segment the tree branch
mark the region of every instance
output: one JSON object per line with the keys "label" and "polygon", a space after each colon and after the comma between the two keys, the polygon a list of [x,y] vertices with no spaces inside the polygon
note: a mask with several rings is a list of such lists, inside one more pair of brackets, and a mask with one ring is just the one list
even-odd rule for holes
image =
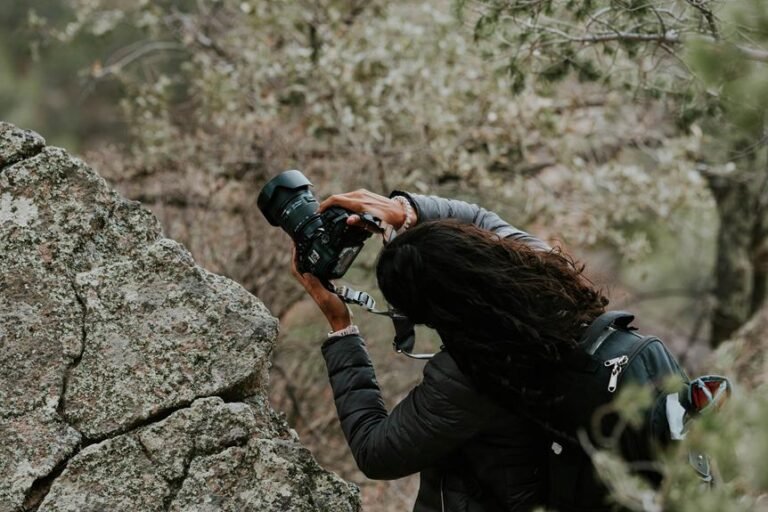
{"label": "tree branch", "polygon": [[764,50],[748,47],[736,45],[736,48],[746,57],[751,60],[768,63],[768,50]]}
{"label": "tree branch", "polygon": [[689,4],[702,13],[708,25],[713,38],[717,40],[719,39],[719,35],[715,18],[714,13],[709,9],[705,7],[702,0],[686,0],[688,4]]}
{"label": "tree branch", "polygon": [[[538,26],[527,22],[527,27],[535,31],[548,33],[557,35],[563,38],[563,41],[555,41],[551,43],[569,42],[594,44],[598,43],[624,41],[633,42],[653,42],[665,45],[679,45],[685,41],[677,31],[669,30],[663,33],[652,33],[617,31],[605,32],[587,35],[573,35],[555,28]],[[733,45],[746,59],[768,63],[768,50],[735,44]],[[720,42],[714,36],[698,35],[701,39],[711,42]]]}
{"label": "tree branch", "polygon": [[174,42],[158,41],[141,45],[130,52],[113,63],[103,67],[97,67],[92,68],[91,73],[92,78],[96,79],[100,79],[112,74],[117,74],[127,65],[149,54],[157,52],[170,51],[184,52],[188,50],[178,43]]}

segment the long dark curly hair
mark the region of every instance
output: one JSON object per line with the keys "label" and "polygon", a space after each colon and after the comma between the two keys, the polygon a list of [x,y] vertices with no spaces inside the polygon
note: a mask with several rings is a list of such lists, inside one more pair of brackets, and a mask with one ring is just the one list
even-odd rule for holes
{"label": "long dark curly hair", "polygon": [[512,239],[504,239],[473,225],[449,220],[422,223],[399,235],[381,251],[376,268],[379,287],[387,301],[417,324],[424,324],[437,330],[447,350],[479,389],[505,402],[529,401],[539,403],[546,398],[545,376],[559,366],[569,364],[579,352],[575,349],[587,325],[604,311],[609,300],[583,275],[584,268],[559,249],[544,251]]}

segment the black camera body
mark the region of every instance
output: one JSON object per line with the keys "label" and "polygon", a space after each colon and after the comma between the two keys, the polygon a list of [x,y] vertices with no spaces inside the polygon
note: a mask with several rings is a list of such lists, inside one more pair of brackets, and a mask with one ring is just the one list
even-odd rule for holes
{"label": "black camera body", "polygon": [[[271,225],[280,227],[290,235],[296,245],[297,270],[302,273],[309,272],[319,278],[326,288],[335,293],[345,302],[360,305],[372,313],[391,317],[395,328],[394,347],[397,352],[416,359],[430,359],[432,354],[412,354],[415,340],[414,324],[407,318],[391,308],[385,311],[375,311],[375,302],[367,293],[355,291],[345,286],[336,288],[329,280],[343,277],[361,250],[365,242],[372,234],[371,230],[347,224],[347,220],[354,212],[335,206],[331,207],[320,213],[318,202],[310,190],[311,183],[299,170],[290,170],[282,173],[269,181],[260,192],[257,202],[259,208]],[[372,231],[383,232],[380,220],[367,213],[357,213]]]}
{"label": "black camera body", "polygon": [[[271,225],[280,227],[289,234],[296,244],[297,269],[302,273],[309,272],[325,282],[342,277],[355,259],[372,233],[367,230],[347,224],[347,220],[353,212],[337,206],[330,207],[322,213],[318,212],[319,203],[310,190],[311,183],[299,170],[289,170],[280,174],[268,182],[259,194],[257,202],[259,208]],[[364,221],[379,226],[378,220],[368,215],[361,215]]]}

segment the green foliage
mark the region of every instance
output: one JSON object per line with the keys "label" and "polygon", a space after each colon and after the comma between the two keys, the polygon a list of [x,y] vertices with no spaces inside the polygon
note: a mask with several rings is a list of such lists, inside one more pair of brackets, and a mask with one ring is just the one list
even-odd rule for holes
{"label": "green foliage", "polygon": [[626,462],[612,451],[606,450],[594,450],[591,455],[597,473],[605,483],[611,494],[611,500],[629,510],[647,512],[659,512],[663,509],[661,504],[662,500],[654,491],[646,481],[631,472]]}
{"label": "green foliage", "polygon": [[488,13],[481,16],[476,21],[474,29],[474,39],[477,41],[488,37],[495,32],[499,17],[500,12],[498,8],[492,10]]}
{"label": "green foliage", "polygon": [[646,386],[626,386],[621,389],[613,404],[622,419],[631,427],[638,428],[642,425],[644,418],[645,411],[652,405],[654,396],[651,389]]}
{"label": "green foliage", "polygon": [[[689,422],[685,440],[676,442],[663,454],[661,468],[665,476],[661,489],[653,490],[631,473],[631,468],[611,451],[592,451],[592,457],[598,472],[606,482],[615,500],[631,510],[640,512],[665,511],[695,512],[746,511],[765,510],[759,505],[761,496],[768,492],[768,438],[764,427],[768,418],[768,402],[764,390],[737,393],[720,411],[711,411]],[[623,418],[631,424],[650,403],[648,391],[638,387],[630,387],[623,390],[615,404]],[[702,454],[709,457],[714,469],[716,481],[714,486],[706,486],[689,462],[689,457],[697,457]]]}
{"label": "green foliage", "polygon": [[[296,166],[321,174],[320,187],[360,186],[408,188],[423,192],[432,191],[476,195],[524,225],[538,222],[542,236],[555,235],[567,243],[593,245],[608,242],[632,260],[650,253],[654,221],[661,220],[675,227],[678,208],[711,209],[704,183],[689,172],[702,140],[693,132],[671,135],[662,126],[667,93],[657,93],[653,103],[633,103],[636,92],[624,71],[637,68],[619,44],[605,45],[616,68],[606,69],[603,52],[582,44],[559,45],[559,34],[543,29],[549,15],[582,22],[607,5],[604,1],[580,2],[580,12],[564,12],[558,2],[479,2],[484,16],[474,15],[478,2],[458,2],[453,5],[465,18],[461,26],[444,2],[258,1],[131,2],[118,0],[72,0],[74,19],[48,19],[37,13],[34,22],[49,40],[76,46],[79,41],[119,41],[132,32],[137,40],[88,65],[87,78],[120,91],[125,124],[119,126],[133,135],[124,166],[142,175],[169,168],[206,171],[213,181],[252,168],[263,174]],[[642,146],[641,162],[627,156],[629,147]],[[617,83],[630,86],[628,94],[615,92]],[[517,30],[530,18],[535,29]],[[551,79],[546,84],[532,70]],[[693,118],[686,127],[698,129]]]}
{"label": "green foliage", "polygon": [[[670,463],[669,483],[664,491],[672,508],[676,510],[700,510],[704,511],[727,510],[759,510],[758,497],[768,491],[766,459],[768,455],[768,438],[766,434],[765,423],[768,418],[768,401],[763,390],[757,389],[750,393],[740,392],[724,409],[701,417],[693,425],[682,448],[677,454],[678,464]],[[711,456],[719,472],[720,483],[707,492],[699,491],[700,485],[681,459],[688,449],[706,453]]]}
{"label": "green foliage", "polygon": [[709,88],[710,93],[717,95],[722,101],[724,113],[742,133],[752,137],[760,137],[765,128],[768,105],[768,51],[761,62],[750,50],[761,52],[760,48],[768,48],[768,6],[763,2],[752,0],[746,0],[728,6],[723,13],[724,23],[732,29],[725,33],[725,37],[717,41],[705,40],[692,41],[688,46],[687,61]]}
{"label": "green foliage", "polygon": [[768,32],[768,9],[763,1],[759,0],[741,0],[743,1],[731,3],[728,7],[727,16],[729,16],[734,27],[739,27],[746,34],[755,35],[764,40]]}
{"label": "green foliage", "polygon": [[[567,73],[553,74],[552,68],[562,69],[562,63],[569,59],[583,63],[581,67],[593,70],[588,79],[596,80],[609,75],[616,82],[629,81],[653,88],[657,86],[654,74],[646,71],[659,69],[669,76],[684,77],[685,73],[668,54],[677,51],[683,33],[698,33],[716,36],[717,27],[708,23],[716,6],[712,3],[675,2],[672,6],[664,0],[579,0],[560,3],[542,0],[501,2],[494,0],[463,1],[453,3],[462,20],[474,14],[476,21],[475,36],[501,52],[513,53],[524,63],[526,71],[537,76],[543,74],[546,79],[563,78]],[[601,58],[601,54],[621,57],[608,60]],[[512,44],[513,39],[521,44]]]}
{"label": "green foliage", "polygon": [[[768,80],[764,69],[768,60],[768,39],[766,35],[766,3],[760,0],[729,2],[722,0],[669,2],[665,0],[598,0],[558,3],[521,0],[502,2],[492,0],[458,1],[454,7],[466,18],[473,12],[481,29],[475,32],[476,38],[497,53],[512,55],[520,73],[547,82],[564,80],[575,75],[582,81],[594,81],[654,98],[670,98],[676,100],[677,126],[685,132],[697,120],[710,136],[737,143],[745,134],[753,140],[761,137],[768,94]],[[728,162],[721,153],[716,161],[721,164]],[[712,153],[700,155],[700,159],[707,160],[713,157]]]}
{"label": "green foliage", "polygon": [[[119,138],[123,127],[119,114],[113,107],[123,93],[119,83],[96,80],[89,71],[101,65],[111,52],[132,42],[138,37],[139,31],[132,26],[120,22],[122,15],[114,10],[104,18],[112,20],[113,30],[106,24],[99,24],[92,33],[79,32],[77,14],[69,3],[58,0],[31,0],[22,2],[6,2],[0,10],[0,99],[0,118],[45,134],[49,143],[77,150],[82,139],[87,138],[94,143]],[[54,21],[60,28],[53,29]],[[85,116],[79,114],[84,111],[89,113]]]}

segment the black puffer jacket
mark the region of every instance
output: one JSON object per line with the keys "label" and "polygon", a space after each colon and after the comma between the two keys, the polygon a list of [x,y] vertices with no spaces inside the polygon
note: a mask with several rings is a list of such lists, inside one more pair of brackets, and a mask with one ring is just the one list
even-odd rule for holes
{"label": "black puffer jacket", "polygon": [[[546,448],[543,435],[536,426],[502,408],[476,390],[447,351],[441,351],[425,365],[423,380],[388,414],[383,402],[372,365],[362,337],[351,335],[329,339],[322,347],[342,428],[359,468],[371,479],[396,479],[421,471],[421,485],[414,512],[469,512],[528,511],[543,502],[546,477]],[[419,222],[441,218],[458,218],[505,236],[515,237],[542,249],[548,248],[543,242],[509,225],[492,212],[460,201],[394,192],[409,198],[418,212]]]}

